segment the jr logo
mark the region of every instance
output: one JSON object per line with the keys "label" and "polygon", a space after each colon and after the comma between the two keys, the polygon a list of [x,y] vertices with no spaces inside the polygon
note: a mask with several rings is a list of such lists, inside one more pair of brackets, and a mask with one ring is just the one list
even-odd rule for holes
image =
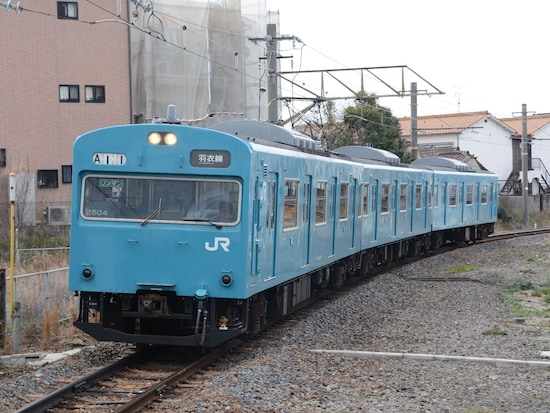
{"label": "jr logo", "polygon": [[205,242],[205,249],[208,251],[216,251],[220,246],[225,252],[229,252],[230,239],[225,237],[215,237],[213,246],[211,246],[209,242]]}

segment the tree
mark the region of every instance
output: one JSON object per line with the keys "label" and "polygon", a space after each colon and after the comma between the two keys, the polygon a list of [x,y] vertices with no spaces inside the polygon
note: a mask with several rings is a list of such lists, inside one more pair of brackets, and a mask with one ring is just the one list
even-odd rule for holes
{"label": "tree", "polygon": [[393,153],[399,157],[402,163],[409,163],[414,160],[411,154],[407,149],[407,144],[401,135],[401,130],[398,119],[394,117],[390,109],[379,105],[377,99],[372,96],[367,96],[363,99],[358,100],[356,106],[349,106],[344,109],[343,122],[347,127],[353,137],[354,144],[359,145],[370,146],[374,148],[386,150]]}

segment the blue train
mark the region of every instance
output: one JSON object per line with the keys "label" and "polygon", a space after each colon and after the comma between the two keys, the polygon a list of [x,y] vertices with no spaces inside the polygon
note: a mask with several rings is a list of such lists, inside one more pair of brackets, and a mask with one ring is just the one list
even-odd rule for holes
{"label": "blue train", "polygon": [[348,277],[367,274],[372,267],[431,250],[449,242],[474,242],[492,234],[497,215],[498,184],[496,175],[471,171],[465,164],[442,158],[421,159],[410,165],[401,165],[398,158],[389,152],[358,146],[345,147],[329,153],[318,149],[314,140],[279,126],[255,121],[235,120],[204,128],[165,123],[110,127],[83,134],[74,143],[70,273],[69,288],[80,295],[79,317],[74,325],[99,340],[168,345],[214,347],[241,334],[259,332],[270,320],[281,318],[303,305],[321,289],[338,288]]}

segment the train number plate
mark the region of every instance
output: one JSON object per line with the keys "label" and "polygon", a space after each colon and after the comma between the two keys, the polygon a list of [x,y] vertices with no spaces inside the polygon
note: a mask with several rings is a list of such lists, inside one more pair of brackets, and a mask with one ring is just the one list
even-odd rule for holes
{"label": "train number plate", "polygon": [[123,154],[117,153],[94,153],[92,157],[92,161],[94,164],[107,165],[125,165],[127,157]]}

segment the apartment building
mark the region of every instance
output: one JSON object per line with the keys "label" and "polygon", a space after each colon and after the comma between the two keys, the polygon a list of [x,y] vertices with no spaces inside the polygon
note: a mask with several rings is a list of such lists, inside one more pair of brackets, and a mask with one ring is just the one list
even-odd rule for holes
{"label": "apartment building", "polygon": [[46,223],[62,225],[68,223],[72,175],[72,146],[76,137],[89,130],[132,121],[129,50],[129,28],[121,20],[128,20],[129,2],[122,0],[66,1],[23,0],[19,2],[2,2],[0,9],[0,24],[3,34],[0,44],[0,183],[0,222],[6,222],[9,210],[8,179],[10,173],[16,173],[16,217],[18,224],[27,225]]}

